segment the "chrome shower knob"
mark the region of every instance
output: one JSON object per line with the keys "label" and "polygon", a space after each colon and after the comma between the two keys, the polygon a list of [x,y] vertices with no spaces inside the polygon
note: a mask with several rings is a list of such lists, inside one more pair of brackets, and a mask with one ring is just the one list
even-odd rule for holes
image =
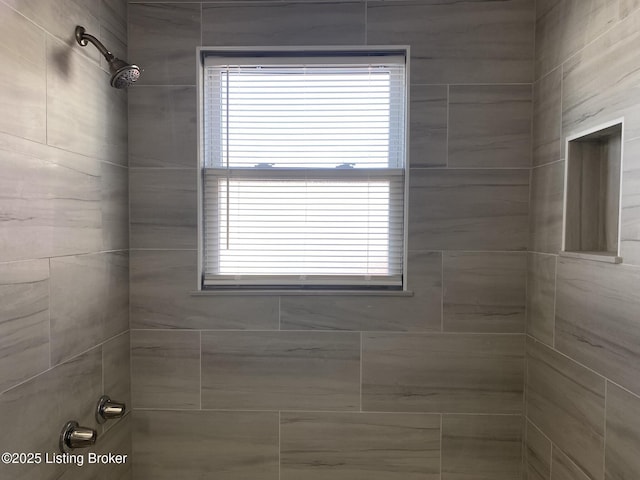
{"label": "chrome shower knob", "polygon": [[126,413],[126,404],[121,402],[112,401],[109,396],[105,395],[99,399],[96,411],[96,419],[99,424],[105,423],[108,420],[120,418]]}
{"label": "chrome shower knob", "polygon": [[97,439],[97,434],[96,430],[86,427],[82,427],[75,421],[69,421],[64,426],[60,435],[59,446],[61,452],[66,454],[69,449],[85,448],[95,444]]}

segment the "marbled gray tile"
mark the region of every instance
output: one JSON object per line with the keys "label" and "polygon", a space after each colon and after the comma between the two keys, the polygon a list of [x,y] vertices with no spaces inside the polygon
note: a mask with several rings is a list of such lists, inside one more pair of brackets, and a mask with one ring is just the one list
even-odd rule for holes
{"label": "marbled gray tile", "polygon": [[100,205],[101,186],[99,162],[8,135],[0,134],[0,161],[3,173],[0,177],[0,209],[2,213],[2,247],[0,251],[0,261],[9,261],[97,251],[102,248],[102,215]]}
{"label": "marbled gray tile", "polygon": [[201,7],[200,3],[182,4],[164,3],[166,4],[129,4],[129,34],[128,38],[129,58],[134,59],[143,71],[138,83],[142,85],[196,85],[196,59],[195,50],[201,39]]}
{"label": "marbled gray tile", "polygon": [[357,410],[360,406],[360,334],[352,332],[202,332],[202,407],[210,409],[285,410]]}
{"label": "marbled gray tile", "polygon": [[129,271],[129,258],[127,252],[106,252],[87,255],[54,258],[50,260],[51,270],[51,362],[55,365],[86,350],[91,347],[127,330],[129,326],[129,287],[128,283]]}
{"label": "marbled gray tile", "polygon": [[539,78],[562,63],[591,41],[595,39],[609,28],[617,21],[618,11],[618,0],[560,0],[553,2],[538,2],[536,20],[535,64],[536,78]]}
{"label": "marbled gray tile", "polygon": [[442,424],[442,480],[521,480],[522,442],[522,417],[518,415],[448,415],[443,415]]}
{"label": "marbled gray tile", "polygon": [[539,342],[529,339],[527,343],[527,390],[526,401],[527,415],[557,447],[561,448],[574,462],[594,478],[600,478],[604,465],[604,430],[605,380],[599,376]]}
{"label": "marbled gray tile", "polygon": [[127,164],[127,96],[125,91],[111,88],[108,74],[91,61],[71,49],[66,45],[48,36],[47,43],[47,127],[47,143],[52,146],[91,157],[122,165]]}
{"label": "marbled gray tile", "polygon": [[640,285],[640,269],[627,266],[560,258],[558,264],[555,336],[555,345],[558,350],[606,377],[635,392],[640,394],[640,325],[638,321],[638,312],[640,312],[640,297],[638,293]]}
{"label": "marbled gray tile", "polygon": [[412,85],[410,91],[410,167],[430,167],[447,166],[447,142],[448,102],[448,87],[444,85]]}
{"label": "marbled gray tile", "polygon": [[286,413],[281,414],[281,480],[288,480],[347,480],[358,478],[373,480],[440,480],[440,415],[365,413]]}
{"label": "marbled gray tile", "polygon": [[100,168],[101,216],[102,250],[123,250],[129,248],[129,173],[128,168],[101,161]]}
{"label": "marbled gray tile", "polygon": [[100,0],[100,14],[99,18],[102,30],[106,29],[113,34],[118,36],[125,45],[127,40],[127,29],[128,1],[126,0]]}
{"label": "marbled gray tile", "polygon": [[476,168],[499,167],[526,168],[531,164],[532,91],[530,85],[451,85],[449,95],[448,146],[448,167]]}
{"label": "marbled gray tile", "polygon": [[217,4],[213,3],[202,3],[202,40],[205,45],[225,46],[316,45],[363,45],[365,41],[365,2],[322,2],[312,3],[268,2],[246,3],[233,2]]}
{"label": "marbled gray tile", "polygon": [[531,198],[529,224],[529,232],[530,238],[529,243],[531,251],[545,253],[558,253],[562,247],[562,234],[565,162],[561,161],[532,169],[531,178]]}
{"label": "marbled gray tile", "polygon": [[155,87],[132,88],[129,93],[129,155],[131,167],[148,167],[197,168],[196,88],[191,86],[181,87]]}
{"label": "marbled gray tile", "polygon": [[14,263],[0,264],[0,392],[5,390],[49,368],[49,264],[47,259]]}
{"label": "marbled gray tile", "polygon": [[538,166],[562,159],[562,142],[561,138],[562,132],[561,124],[562,106],[561,98],[562,80],[562,73],[561,68],[557,68],[537,81],[534,85],[533,118],[533,165]]}
{"label": "marbled gray tile", "polygon": [[532,63],[534,23],[532,2],[518,0],[508,0],[499,2],[481,1],[468,2],[415,0],[411,1],[375,1],[367,3],[367,43],[373,45],[411,45],[411,82],[416,83],[446,84],[451,83],[528,83],[532,81],[533,69]]}
{"label": "marbled gray tile", "polygon": [[[551,476],[551,480],[589,480],[592,478],[587,475],[566,455],[558,448],[554,446],[552,457]],[[601,474],[599,476],[595,478],[601,478]]]}
{"label": "marbled gray tile", "polygon": [[621,253],[624,263],[629,264],[640,265],[640,138],[623,143],[623,170],[621,190],[621,210],[620,247]]}
{"label": "marbled gray tile", "polygon": [[278,329],[278,297],[272,296],[194,296],[190,294],[197,289],[197,251],[148,250],[150,251],[131,251],[131,328],[179,328],[216,329]]}
{"label": "marbled gray tile", "polygon": [[132,398],[134,408],[167,408],[196,409],[200,408],[200,331],[168,331],[134,330],[131,332]]}
{"label": "marbled gray tile", "polygon": [[265,480],[277,480],[279,476],[278,412],[152,411],[135,411],[133,420],[133,459],[136,479],[173,480],[177,478],[195,478],[212,475],[218,480],[246,480],[258,478]]}
{"label": "marbled gray tile", "polygon": [[552,346],[553,342],[555,315],[555,292],[556,284],[555,280],[557,256],[543,255],[529,252],[528,257],[527,284],[527,333],[547,345]]}
{"label": "marbled gray tile", "polygon": [[[59,433],[66,422],[70,420],[76,420],[82,425],[92,428],[97,428],[95,417],[95,405],[102,391],[101,349],[98,347],[50,370],[0,395],[0,422],[3,432],[0,438],[0,451],[5,452],[58,452]],[[43,464],[9,465],[0,464],[0,478],[9,478],[19,480],[57,480],[66,468],[76,468],[71,465],[61,465]]]}
{"label": "marbled gray tile", "polygon": [[494,413],[520,413],[522,409],[523,367],[523,335],[473,334],[432,334],[364,333],[363,337],[362,380],[362,410],[397,412]]}
{"label": "marbled gray tile", "polygon": [[525,333],[525,313],[527,258],[525,252],[501,253],[491,253],[445,252],[443,258],[443,330],[453,332],[502,333]]}
{"label": "marbled gray tile", "polygon": [[131,201],[130,206],[131,248],[163,248],[180,249],[197,248],[197,177],[195,169],[136,169],[129,170],[130,197]]}
{"label": "marbled gray tile", "polygon": [[0,109],[6,113],[0,116],[0,131],[44,143],[46,139],[46,84],[45,33],[4,4],[0,2],[0,18],[2,18],[2,27],[0,31],[0,54],[2,58],[0,65]]}
{"label": "marbled gray tile", "polygon": [[625,18],[636,10],[640,7],[640,0],[620,0],[620,17]]}
{"label": "marbled gray tile", "polygon": [[529,194],[529,169],[484,169],[480,170],[458,169],[452,170],[436,169],[412,171],[410,181],[409,250],[526,250]]}
{"label": "marbled gray tile", "polygon": [[[104,394],[110,396],[112,400],[126,403],[126,411],[129,413],[132,407],[131,398],[131,364],[130,357],[131,345],[129,331],[106,342],[103,346],[103,374]],[[103,427],[105,431],[118,424],[121,420],[116,422],[112,421],[105,423]]]}
{"label": "marbled gray tile", "polygon": [[336,330],[379,331],[395,330],[400,331],[441,331],[442,299],[442,254],[438,252],[409,252],[408,261],[408,289],[414,292],[413,297],[363,296],[282,296],[280,300],[280,314],[281,330]]}
{"label": "marbled gray tile", "polygon": [[549,439],[532,423],[527,421],[524,448],[524,480],[550,480],[551,468],[551,455],[552,445]]}
{"label": "marbled gray tile", "polygon": [[640,12],[636,11],[624,21],[619,23],[568,60],[563,67],[563,91],[562,95],[563,121],[563,135],[567,136],[581,132],[621,117],[625,117],[624,134],[629,139],[640,137],[640,95],[637,89],[638,75],[636,71],[640,60]]}
{"label": "marbled gray tile", "polygon": [[640,398],[608,382],[607,387],[605,469],[605,480],[622,480],[640,478],[640,459],[638,455],[638,447],[640,443]]}
{"label": "marbled gray tile", "polygon": [[37,0],[7,0],[6,3],[14,8],[27,18],[61,41],[65,43],[67,49],[73,49],[90,59],[97,65],[101,54],[94,48],[82,48],[76,42],[74,33],[76,25],[83,25],[87,31],[95,36],[99,35],[100,0],[61,0],[53,2],[44,2]]}

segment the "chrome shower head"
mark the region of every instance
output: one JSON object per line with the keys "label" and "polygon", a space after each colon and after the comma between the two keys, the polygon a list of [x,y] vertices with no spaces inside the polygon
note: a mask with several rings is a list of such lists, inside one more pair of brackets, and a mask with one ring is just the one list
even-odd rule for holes
{"label": "chrome shower head", "polygon": [[77,43],[82,46],[86,46],[90,42],[96,47],[105,58],[109,65],[109,69],[112,75],[110,83],[112,87],[120,89],[128,87],[137,81],[141,73],[140,68],[136,65],[128,63],[115,57],[98,39],[91,35],[86,33],[85,28],[81,26],[77,26],[75,30],[75,35]]}

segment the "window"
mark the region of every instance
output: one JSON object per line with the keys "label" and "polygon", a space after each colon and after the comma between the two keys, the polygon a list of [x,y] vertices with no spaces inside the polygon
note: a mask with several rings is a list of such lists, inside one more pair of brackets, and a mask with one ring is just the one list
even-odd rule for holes
{"label": "window", "polygon": [[203,288],[257,288],[402,289],[405,259],[406,119],[406,51],[355,50],[319,51],[202,51],[201,180],[201,279]]}

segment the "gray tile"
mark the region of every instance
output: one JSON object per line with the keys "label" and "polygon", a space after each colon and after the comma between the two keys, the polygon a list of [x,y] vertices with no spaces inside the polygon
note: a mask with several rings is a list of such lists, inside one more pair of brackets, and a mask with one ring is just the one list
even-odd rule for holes
{"label": "gray tile", "polygon": [[640,297],[637,292],[640,281],[640,271],[636,268],[610,264],[560,258],[558,264],[555,341],[556,348],[579,362],[636,393],[640,393],[640,325],[637,320],[640,309]]}
{"label": "gray tile", "polygon": [[170,169],[130,169],[129,176],[131,195],[130,213],[131,235],[131,248],[163,248],[180,249],[197,248],[197,179],[196,170]]}
{"label": "gray tile", "polygon": [[429,167],[446,166],[447,158],[448,87],[443,85],[412,85],[410,93],[410,167]]}
{"label": "gray tile", "polygon": [[0,31],[0,54],[2,58],[0,65],[0,106],[3,112],[11,112],[11,115],[0,115],[0,131],[44,143],[46,139],[46,79],[45,34],[30,22],[4,4],[0,4],[0,17],[3,21]]}
{"label": "gray tile", "polygon": [[562,73],[561,68],[557,68],[534,83],[533,122],[533,165],[538,166],[562,159],[562,142],[561,138],[562,132],[561,124],[562,106],[561,98],[562,80]]}
{"label": "gray tile", "polygon": [[214,477],[218,480],[246,480],[258,478],[266,480],[278,480],[278,412],[152,411],[134,411],[133,428],[133,453],[135,476],[140,479],[173,480],[177,478],[196,478],[206,476]]}
{"label": "gray tile", "polygon": [[525,333],[525,309],[527,258],[525,252],[501,253],[445,253],[443,259],[443,322],[444,331],[488,333]]}
{"label": "gray tile", "polygon": [[604,412],[605,380],[599,376],[533,339],[527,342],[527,386],[526,405],[528,418],[539,427],[550,440],[567,454],[578,465],[594,478],[598,478],[604,467]]}
{"label": "gray tile", "polygon": [[288,410],[357,410],[360,405],[360,337],[359,333],[307,332],[202,332],[202,407],[212,409]]}
{"label": "gray tile", "polygon": [[99,28],[100,0],[61,0],[54,2],[42,2],[38,0],[7,0],[6,3],[14,8],[27,18],[67,45],[67,49],[72,48],[84,56],[93,60],[96,65],[99,60],[100,55],[96,48],[81,48],[76,42],[74,32],[77,25],[85,26],[87,32],[96,36],[100,33]]}
{"label": "gray tile", "polygon": [[143,71],[138,83],[142,85],[195,85],[196,62],[195,49],[200,43],[201,30],[200,19],[200,4],[129,4],[129,57],[137,62]]}
{"label": "gray tile", "polygon": [[226,4],[204,3],[202,11],[203,30],[202,35],[203,44],[220,46],[321,45],[335,44],[342,45],[363,45],[365,38],[365,2],[326,2],[310,3],[269,2],[245,3],[231,2]]}
{"label": "gray tile", "polygon": [[556,285],[555,280],[557,256],[528,253],[527,292],[527,333],[538,340],[551,346],[553,345],[553,336],[555,317],[555,291]]}
{"label": "gray tile", "polygon": [[372,333],[363,335],[362,382],[362,395],[363,411],[384,411],[466,413],[520,413],[522,409],[523,367],[523,335],[471,334],[416,334]]}
{"label": "gray tile", "polygon": [[127,0],[100,0],[100,15],[99,17],[102,30],[105,29],[121,38],[121,41],[126,44],[127,38],[127,26],[128,4]]}
{"label": "gray tile", "polygon": [[197,100],[195,87],[141,87],[131,89],[129,93],[129,155],[131,167],[150,167],[197,168],[197,141],[196,108]]}
{"label": "gray tile", "polygon": [[123,250],[129,248],[129,186],[128,181],[129,173],[127,168],[101,161],[100,168],[101,218],[102,236],[102,250]]}
{"label": "gray tile", "polygon": [[508,416],[484,415],[443,415],[442,426],[442,480],[520,480],[522,475],[521,469],[522,453],[522,417],[517,415]]}
{"label": "gray tile", "polygon": [[278,296],[257,296],[253,297],[235,296],[191,296],[197,287],[197,251],[148,250],[150,251],[131,251],[131,328],[185,328],[208,329],[278,329]]}
{"label": "gray tile", "polygon": [[605,468],[605,480],[623,480],[635,478],[640,478],[640,459],[638,455],[638,447],[640,443],[640,398],[608,382],[607,387],[606,430]]}
{"label": "gray tile", "polygon": [[131,333],[132,397],[134,408],[167,408],[196,409],[200,408],[200,331],[165,331],[135,330]]}
{"label": "gray tile", "polygon": [[526,250],[529,194],[529,169],[471,170],[466,169],[446,170],[437,169],[423,170],[412,170],[410,181],[409,248],[413,250]]}
{"label": "gray tile", "polygon": [[625,118],[624,135],[629,139],[640,137],[640,96],[637,91],[637,78],[636,67],[640,62],[640,11],[635,13],[588,45],[565,63],[563,67],[563,136],[569,136],[621,117]]}
{"label": "gray tile", "polygon": [[624,263],[629,264],[640,265],[640,138],[624,143],[623,150],[623,167],[621,201],[621,209],[620,248]]}
{"label": "gray tile", "polygon": [[532,169],[531,178],[531,191],[530,224],[529,228],[530,236],[529,244],[532,251],[544,253],[557,253],[561,250],[563,213],[564,183],[564,174],[565,162],[562,161]]}
{"label": "gray tile", "polygon": [[620,0],[620,17],[625,18],[636,10],[640,7],[640,0]]}
{"label": "gray tile", "polygon": [[408,288],[415,293],[413,297],[339,296],[283,296],[280,300],[280,312],[281,330],[328,330],[385,331],[389,330],[408,331],[441,331],[442,299],[442,256],[440,252],[409,252],[408,265]]}
{"label": "gray tile", "polygon": [[536,72],[536,79],[552,70],[608,29],[617,21],[618,7],[618,0],[560,0],[553,2],[540,2],[537,8],[536,31],[536,54],[535,58]]}
{"label": "gray tile", "polygon": [[551,480],[590,480],[590,477],[585,474],[575,463],[558,448],[554,446],[553,450],[551,472]]}
{"label": "gray tile", "polygon": [[[126,405],[126,411],[129,413],[132,407],[131,398],[131,365],[130,356],[131,345],[129,331],[106,342],[103,346],[103,393],[111,397],[112,401],[124,402]],[[105,422],[104,427],[105,431],[117,424],[122,420]]]}
{"label": "gray tile", "polygon": [[[101,351],[98,347],[48,371],[0,395],[0,422],[3,434],[0,438],[0,451],[5,452],[58,452],[59,433],[66,422],[70,420],[77,420],[81,425],[93,428],[98,426],[94,418],[96,401],[101,396],[102,384]],[[0,478],[9,478],[19,480],[57,480],[66,468],[76,468],[72,465],[62,465],[48,464],[44,463],[39,464],[13,465],[0,465]]]}
{"label": "gray tile", "polygon": [[47,143],[58,148],[118,164],[127,165],[127,96],[125,91],[111,88],[108,75],[94,63],[58,41],[48,37],[47,42],[47,56],[49,60],[47,67]]}
{"label": "gray tile", "polygon": [[285,413],[281,417],[281,480],[338,480],[360,478],[374,480],[440,480],[440,415],[361,413]]}
{"label": "gray tile", "polygon": [[0,261],[9,261],[97,251],[102,248],[102,216],[100,204],[101,186],[99,162],[7,135],[0,134],[0,161],[3,173],[0,177],[0,189],[3,193],[0,199],[0,209],[3,213],[2,223],[3,233],[3,247],[0,251]]}
{"label": "gray tile", "polygon": [[514,168],[529,167],[531,162],[532,89],[530,85],[454,85],[450,87],[448,133],[448,167],[474,167],[478,168],[495,167],[510,167]]}
{"label": "gray tile", "polygon": [[129,261],[128,252],[108,252],[88,255],[51,258],[51,358],[53,366],[92,347],[128,329],[129,287],[128,289]]}
{"label": "gray tile", "polygon": [[552,445],[549,439],[543,435],[541,431],[536,426],[529,422],[526,423],[526,435],[524,447],[524,480],[550,480],[551,468],[551,455]]}
{"label": "gray tile", "polygon": [[0,264],[0,392],[5,390],[49,368],[49,268],[48,259],[14,263]]}
{"label": "gray tile", "polygon": [[373,45],[411,45],[411,81],[418,84],[423,83],[439,84],[454,83],[530,83],[532,78],[533,30],[533,6],[531,2],[519,0],[510,0],[498,2],[470,2],[413,0],[415,1],[367,2],[367,43]]}

